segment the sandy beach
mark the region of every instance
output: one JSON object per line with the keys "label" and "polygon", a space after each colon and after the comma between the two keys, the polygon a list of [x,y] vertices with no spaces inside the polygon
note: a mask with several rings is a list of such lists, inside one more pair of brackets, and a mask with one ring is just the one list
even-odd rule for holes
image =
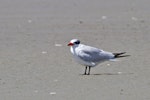
{"label": "sandy beach", "polygon": [[[0,96],[1,100],[150,100],[150,59],[150,18],[150,1],[146,0],[12,0],[1,0],[0,3]],[[84,71],[84,67],[76,63],[72,57],[70,49],[67,45],[69,41],[74,38],[81,39],[81,43],[93,46],[111,52],[126,52],[131,56],[127,58],[121,58],[120,61],[114,62],[105,62],[91,69],[91,75],[82,75]]]}

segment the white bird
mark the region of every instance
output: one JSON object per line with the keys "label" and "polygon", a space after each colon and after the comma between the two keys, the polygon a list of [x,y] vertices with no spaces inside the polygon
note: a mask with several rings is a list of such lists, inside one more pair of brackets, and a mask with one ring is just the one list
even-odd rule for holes
{"label": "white bird", "polygon": [[[121,55],[127,53],[125,52],[117,53],[113,53],[105,51],[102,50],[94,47],[89,46],[82,44],[80,44],[80,40],[76,39],[72,39],[69,43],[68,46],[72,47],[70,49],[70,50],[73,55],[73,56],[78,63],[82,65],[86,66],[85,69],[84,75],[90,75],[90,71],[91,67],[93,67],[97,65],[102,62],[107,61],[115,61],[115,58],[126,57],[130,55]],[[89,68],[88,73],[87,72],[87,68]]]}

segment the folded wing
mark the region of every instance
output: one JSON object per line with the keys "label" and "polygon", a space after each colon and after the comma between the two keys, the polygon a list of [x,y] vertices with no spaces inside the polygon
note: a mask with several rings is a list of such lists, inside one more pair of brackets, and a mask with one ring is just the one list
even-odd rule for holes
{"label": "folded wing", "polygon": [[78,57],[84,61],[91,62],[98,62],[107,60],[115,58],[114,57],[114,55],[112,53],[108,52],[106,52],[102,50],[88,46],[84,47],[84,48],[79,50],[78,53]]}

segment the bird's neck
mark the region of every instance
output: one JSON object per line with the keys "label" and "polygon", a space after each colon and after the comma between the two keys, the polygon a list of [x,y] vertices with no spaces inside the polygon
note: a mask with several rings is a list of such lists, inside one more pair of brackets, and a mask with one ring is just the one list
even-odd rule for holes
{"label": "bird's neck", "polygon": [[71,46],[71,50],[70,48],[72,55],[73,53],[73,55],[77,53],[75,51],[76,49],[79,45],[78,45]]}

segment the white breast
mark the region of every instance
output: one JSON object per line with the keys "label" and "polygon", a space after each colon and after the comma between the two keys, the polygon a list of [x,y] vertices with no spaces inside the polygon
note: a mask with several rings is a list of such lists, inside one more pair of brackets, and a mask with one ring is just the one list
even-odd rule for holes
{"label": "white breast", "polygon": [[77,52],[78,54],[78,51],[76,47],[71,47],[71,49],[70,50],[73,55],[73,58],[80,64],[85,66],[89,66],[93,67],[97,65],[98,63],[97,64],[93,62],[88,62],[84,61],[78,57]]}

